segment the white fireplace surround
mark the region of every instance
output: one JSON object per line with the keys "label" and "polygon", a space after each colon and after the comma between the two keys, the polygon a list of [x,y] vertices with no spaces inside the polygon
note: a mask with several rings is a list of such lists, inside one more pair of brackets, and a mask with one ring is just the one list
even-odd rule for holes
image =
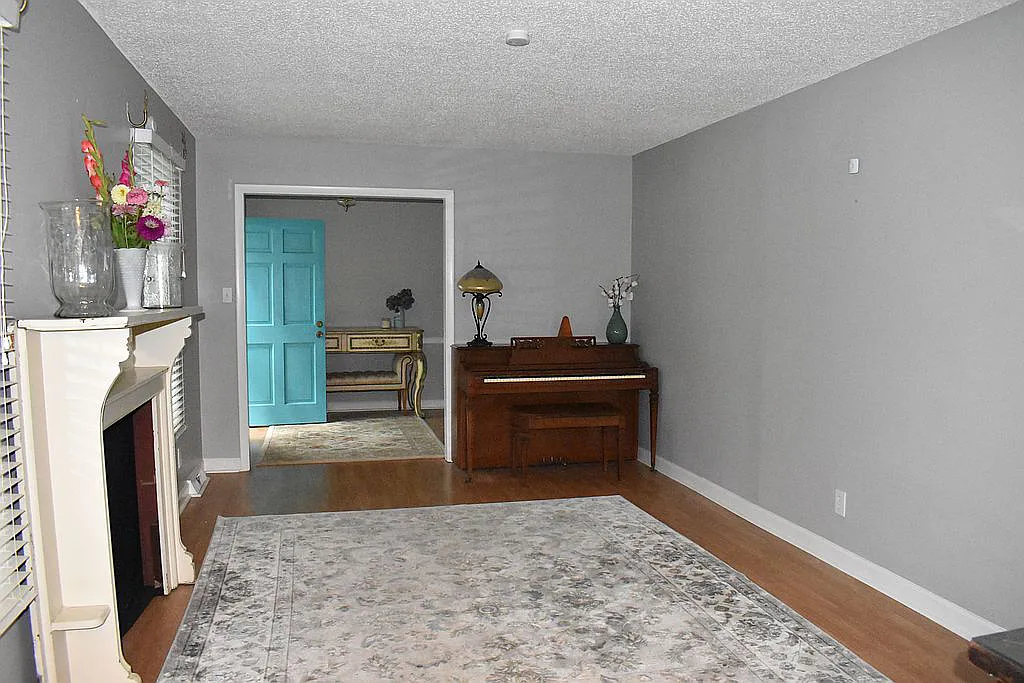
{"label": "white fireplace surround", "polygon": [[123,314],[105,318],[20,320],[18,347],[24,437],[38,598],[32,609],[37,661],[44,683],[141,681],[123,657],[116,605],[103,448],[103,429],[146,403],[152,404],[163,593],[196,578],[192,557],[182,544],[179,525],[175,437],[171,419],[170,368],[191,333],[192,319],[202,311],[195,307]]}

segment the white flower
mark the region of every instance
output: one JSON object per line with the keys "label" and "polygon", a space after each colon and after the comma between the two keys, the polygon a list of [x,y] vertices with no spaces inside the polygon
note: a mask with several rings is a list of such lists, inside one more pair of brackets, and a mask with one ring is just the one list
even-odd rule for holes
{"label": "white flower", "polygon": [[123,184],[117,184],[111,188],[110,193],[111,199],[114,204],[122,205],[126,204],[128,195],[130,188]]}
{"label": "white flower", "polygon": [[607,288],[602,285],[598,285],[604,295],[608,301],[608,306],[613,308],[617,305],[621,304],[623,300],[633,300],[633,295],[632,290],[638,285],[638,277],[634,274],[616,277]]}

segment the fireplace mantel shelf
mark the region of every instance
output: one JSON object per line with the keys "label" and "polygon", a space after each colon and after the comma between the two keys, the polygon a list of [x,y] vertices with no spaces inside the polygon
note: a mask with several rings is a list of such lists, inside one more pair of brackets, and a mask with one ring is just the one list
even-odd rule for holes
{"label": "fireplace mantel shelf", "polygon": [[113,316],[90,318],[56,318],[24,319],[19,321],[19,327],[36,331],[67,331],[132,328],[142,326],[169,322],[190,317],[198,317],[202,315],[202,308],[198,306],[158,309],[147,309],[139,311],[119,311]]}
{"label": "fireplace mantel shelf", "polygon": [[53,619],[52,630],[57,631],[88,630],[101,626],[111,614],[111,609],[109,605],[90,605],[86,606],[64,606]]}

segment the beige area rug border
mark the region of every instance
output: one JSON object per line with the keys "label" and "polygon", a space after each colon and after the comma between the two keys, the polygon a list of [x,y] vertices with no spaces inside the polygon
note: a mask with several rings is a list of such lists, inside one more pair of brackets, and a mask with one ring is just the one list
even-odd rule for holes
{"label": "beige area rug border", "polygon": [[[425,420],[411,415],[399,415],[385,416],[370,413],[366,415],[357,415],[320,424],[298,425],[278,425],[269,427],[261,445],[259,461],[254,465],[272,467],[302,464],[322,464],[356,462],[377,462],[420,459],[444,459],[445,451],[443,443],[439,440]],[[419,452],[400,451],[383,454],[345,455],[338,457],[315,455],[304,457],[283,459],[272,454],[267,458],[273,444],[274,430],[308,427],[322,427],[328,430],[348,422],[363,422],[369,420],[393,420],[401,422],[414,431],[411,438],[420,440],[411,447]],[[328,449],[324,453],[333,452]]]}

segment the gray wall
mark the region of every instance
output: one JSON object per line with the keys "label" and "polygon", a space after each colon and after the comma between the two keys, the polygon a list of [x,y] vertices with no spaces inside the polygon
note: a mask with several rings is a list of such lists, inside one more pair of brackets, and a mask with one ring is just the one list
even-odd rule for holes
{"label": "gray wall", "polygon": [[[635,337],[663,373],[660,455],[1005,627],[1024,627],[1024,587],[1018,570],[1024,553],[1021,445],[1024,441],[1024,162],[1024,2],[1010,7],[634,157],[633,265],[647,284],[670,297],[637,296],[634,309]],[[849,492],[846,519],[832,514],[833,488]],[[861,174],[846,174],[849,157],[861,158]]]}
{"label": "gray wall", "polygon": [[28,610],[0,637],[0,679],[5,683],[31,683],[37,681],[33,651],[33,638]]}
{"label": "gray wall", "polygon": [[[198,177],[201,233],[198,254],[200,303],[206,308],[201,350],[203,385],[203,445],[206,458],[239,457],[235,305],[220,304],[221,288],[235,286],[233,183],[244,183],[431,189],[454,190],[456,278],[473,266],[478,258],[504,280],[505,295],[496,301],[486,332],[494,341],[507,341],[511,335],[556,334],[561,315],[570,314],[576,333],[602,334],[609,313],[595,285],[629,269],[629,246],[631,158],[622,156],[483,151],[345,144],[325,139],[221,139],[201,138]],[[466,301],[457,297],[455,336],[460,343],[472,338],[473,326]]]}
{"label": "gray wall", "polygon": [[[12,234],[7,245],[11,252],[14,314],[21,318],[50,317],[57,306],[48,285],[44,235],[40,232],[41,216],[37,203],[92,195],[82,164],[80,149],[82,113],[111,122],[112,127],[125,125],[124,103],[130,101],[136,114],[141,110],[143,89],[150,91],[150,110],[158,124],[158,132],[180,150],[182,134],[188,141],[190,160],[184,175],[183,215],[186,240],[195,245],[194,138],[161,101],[153,88],[145,83],[78,3],[71,0],[50,0],[33,4],[23,17],[20,31],[8,34],[10,149],[8,158],[12,188]],[[187,431],[181,445],[183,457],[182,475],[201,464],[200,432],[198,428],[198,342],[191,340],[186,358],[189,421],[197,427]],[[0,640],[0,672],[19,666],[10,652],[28,647],[23,638],[17,648],[8,647],[8,638],[16,638],[17,626]],[[186,302],[196,302],[196,279],[186,282]],[[105,156],[116,163],[124,148],[107,146]]]}
{"label": "gray wall", "polygon": [[[444,215],[442,202],[374,200],[361,199],[346,212],[332,199],[255,198],[246,201],[246,216],[254,217],[303,218],[321,220],[325,225],[325,314],[327,327],[379,326],[381,318],[393,315],[384,305],[387,297],[406,287],[412,290],[416,302],[406,314],[406,325],[424,329],[427,375],[422,401],[443,402],[444,373],[443,338]],[[393,354],[327,354],[328,371],[390,369]],[[363,406],[397,405],[393,392],[335,393],[328,396],[333,408],[358,409]]]}

